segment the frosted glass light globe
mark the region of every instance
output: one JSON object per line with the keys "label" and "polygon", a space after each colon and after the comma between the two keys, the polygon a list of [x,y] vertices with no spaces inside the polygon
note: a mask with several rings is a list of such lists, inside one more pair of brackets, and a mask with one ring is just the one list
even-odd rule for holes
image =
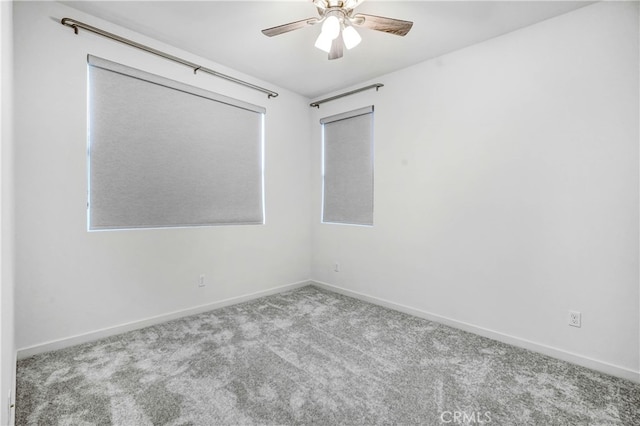
{"label": "frosted glass light globe", "polygon": [[340,21],[336,16],[332,15],[326,18],[322,26],[322,30],[320,31],[332,40],[337,38],[340,32]]}
{"label": "frosted glass light globe", "polygon": [[351,49],[356,46],[362,41],[361,37],[358,33],[353,26],[348,26],[342,31],[343,40],[347,49]]}

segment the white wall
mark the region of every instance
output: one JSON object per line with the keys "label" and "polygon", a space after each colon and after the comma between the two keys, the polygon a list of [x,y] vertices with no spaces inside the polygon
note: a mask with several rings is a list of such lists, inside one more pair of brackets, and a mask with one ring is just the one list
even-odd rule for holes
{"label": "white wall", "polygon": [[12,110],[13,94],[13,46],[12,3],[1,1],[0,6],[0,97],[1,101],[0,110],[0,271],[0,425],[13,424],[13,410],[9,407],[15,399],[15,376],[16,354],[14,334],[14,313],[13,242],[13,188],[12,184],[13,118]]}
{"label": "white wall", "polygon": [[[362,84],[379,82],[385,85],[378,93],[370,91],[322,105],[313,115],[313,171],[312,279],[338,287],[484,334],[630,378],[639,379],[639,199],[638,170],[639,110],[638,3],[611,2],[596,4]],[[375,104],[375,211],[373,228],[320,224],[320,118],[370,104]],[[582,311],[583,328],[567,326],[568,310]],[[333,272],[333,261],[341,262],[341,272]]]}
{"label": "white wall", "polygon": [[[309,112],[305,98],[236,72],[53,2],[19,2],[14,5],[14,36],[19,48],[15,50],[16,224],[16,347],[23,349],[95,331],[307,280],[310,276],[309,147]],[[87,233],[86,228],[87,173],[86,162],[86,57],[88,53],[266,107],[266,225],[102,232]],[[79,35],[58,23],[65,15],[183,57],[218,71],[236,76],[280,92],[280,96],[270,100],[262,93],[207,75],[194,75],[191,69],[81,30]],[[201,272],[206,275],[207,287],[198,289],[197,282]]]}

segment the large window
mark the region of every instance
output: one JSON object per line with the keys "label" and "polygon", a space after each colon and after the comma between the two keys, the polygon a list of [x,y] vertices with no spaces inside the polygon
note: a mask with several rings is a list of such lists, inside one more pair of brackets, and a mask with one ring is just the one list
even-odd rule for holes
{"label": "large window", "polygon": [[353,111],[324,118],[320,122],[322,126],[323,144],[323,205],[322,220],[326,223],[334,223],[364,225],[373,225],[373,105]]}
{"label": "large window", "polygon": [[90,230],[241,224],[264,224],[263,175],[263,153],[264,109],[259,107],[89,55],[88,61],[89,85],[88,113],[89,117],[89,204],[88,221]]}

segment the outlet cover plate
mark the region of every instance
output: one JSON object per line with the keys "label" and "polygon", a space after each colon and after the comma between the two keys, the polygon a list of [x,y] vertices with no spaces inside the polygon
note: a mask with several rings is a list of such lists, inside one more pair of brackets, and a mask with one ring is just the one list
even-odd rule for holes
{"label": "outlet cover plate", "polygon": [[569,311],[568,320],[568,325],[575,327],[581,327],[581,312],[577,311]]}

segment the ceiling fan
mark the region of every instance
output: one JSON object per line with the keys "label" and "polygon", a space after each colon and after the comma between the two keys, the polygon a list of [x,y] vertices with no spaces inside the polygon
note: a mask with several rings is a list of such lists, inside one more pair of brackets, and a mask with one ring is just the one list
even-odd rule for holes
{"label": "ceiling fan", "polygon": [[270,37],[317,24],[322,23],[322,30],[315,43],[315,47],[327,52],[329,61],[342,57],[344,48],[351,49],[360,43],[361,37],[354,27],[360,27],[384,32],[401,36],[405,36],[412,28],[413,22],[391,18],[358,13],[354,13],[354,9],[365,0],[311,0],[317,8],[320,18],[309,18],[285,24],[262,30],[263,34]]}

